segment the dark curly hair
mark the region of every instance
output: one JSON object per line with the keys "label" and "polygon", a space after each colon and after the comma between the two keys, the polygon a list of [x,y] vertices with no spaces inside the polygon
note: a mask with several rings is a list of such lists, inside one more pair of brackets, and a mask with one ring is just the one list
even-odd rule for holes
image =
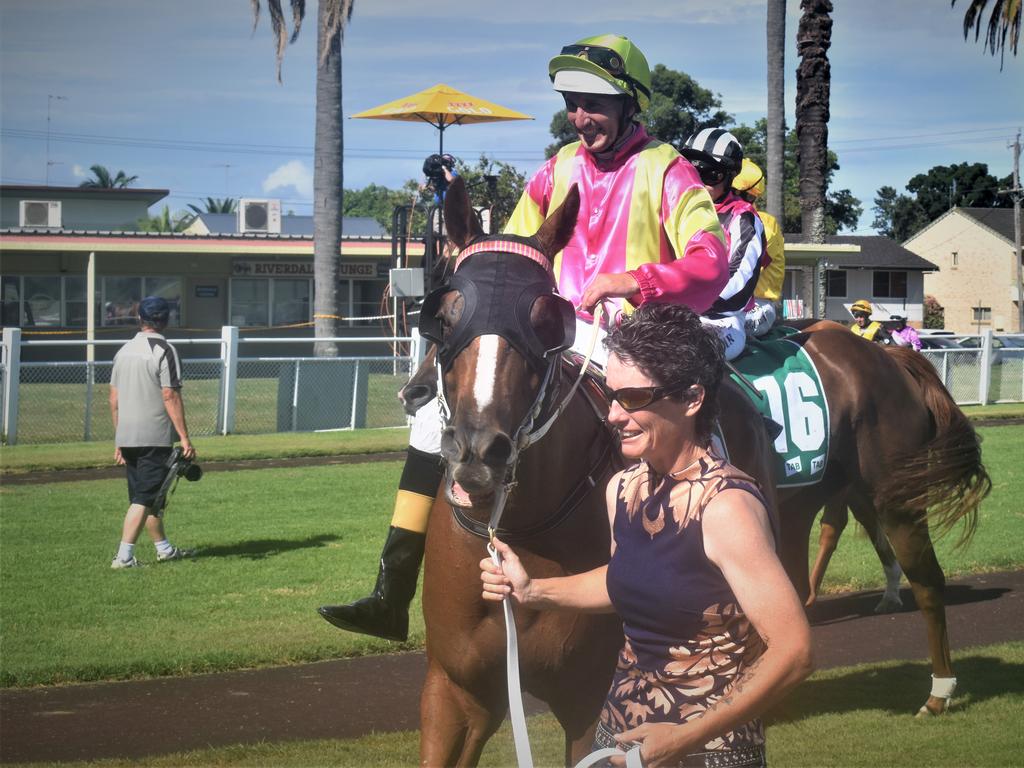
{"label": "dark curly hair", "polygon": [[[718,391],[724,370],[724,346],[717,332],[703,325],[695,312],[683,305],[647,303],[643,305],[610,332],[605,341],[607,350],[628,364],[634,365],[658,386],[701,385],[706,393],[696,420],[697,435],[702,440],[708,440],[718,412]],[[682,402],[687,393],[683,391],[669,398]]]}

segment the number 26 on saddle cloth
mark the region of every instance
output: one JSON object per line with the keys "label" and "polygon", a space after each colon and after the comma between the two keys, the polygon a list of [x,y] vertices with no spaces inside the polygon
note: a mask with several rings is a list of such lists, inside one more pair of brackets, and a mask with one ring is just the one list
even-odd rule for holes
{"label": "number 26 on saddle cloth", "polygon": [[[828,406],[820,377],[813,362],[800,345],[782,338],[774,340],[748,339],[746,352],[732,363],[742,375],[730,374],[764,417],[778,424],[781,428],[773,443],[775,451],[774,475],[778,487],[790,487],[814,484],[821,480],[827,463],[829,446],[829,423]],[[756,391],[749,390],[751,383]]]}

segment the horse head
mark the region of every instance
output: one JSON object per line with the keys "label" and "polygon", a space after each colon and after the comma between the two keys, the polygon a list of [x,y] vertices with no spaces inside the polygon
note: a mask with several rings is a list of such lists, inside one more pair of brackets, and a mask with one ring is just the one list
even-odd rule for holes
{"label": "horse head", "polygon": [[553,257],[567,245],[575,226],[580,198],[575,187],[532,237],[498,236],[485,238],[462,181],[458,179],[446,191],[445,218],[449,239],[461,250],[449,281],[425,298],[420,321],[421,334],[436,344],[436,373],[442,410],[446,420],[440,448],[448,466],[447,500],[457,507],[487,509],[508,476],[530,427],[559,376],[559,353],[571,345],[575,331],[575,312],[570,303],[557,294],[552,267]]}

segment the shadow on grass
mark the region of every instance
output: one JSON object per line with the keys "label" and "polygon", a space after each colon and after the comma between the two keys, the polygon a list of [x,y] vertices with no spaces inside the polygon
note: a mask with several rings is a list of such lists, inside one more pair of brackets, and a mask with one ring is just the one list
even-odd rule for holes
{"label": "shadow on grass", "polygon": [[[930,683],[930,664],[926,662],[905,662],[890,666],[873,666],[868,669],[858,669],[847,674],[804,682],[765,720],[769,723],[787,723],[825,714],[841,714],[864,710],[882,710],[889,714],[912,716],[926,700]],[[1024,664],[1007,662],[991,656],[971,655],[955,659],[955,670],[959,683],[953,699],[953,710],[965,711],[978,702],[1004,695],[1021,693],[1020,680],[1024,679]]]}
{"label": "shadow on grass", "polygon": [[342,537],[335,535],[323,534],[297,540],[271,539],[258,539],[226,545],[201,546],[196,558],[226,557],[238,557],[255,560],[262,559],[287,552],[310,548],[321,547],[333,542],[339,541]]}
{"label": "shadow on grass", "polygon": [[[883,595],[881,590],[859,592],[820,600],[808,610],[808,618],[811,624],[815,626],[837,623],[854,619],[875,616],[874,610]],[[951,606],[997,600],[1012,589],[1004,587],[978,587],[962,584],[950,584],[945,588],[945,603],[947,607]],[[899,591],[904,607],[892,613],[907,613],[918,611],[911,588],[905,587]]]}

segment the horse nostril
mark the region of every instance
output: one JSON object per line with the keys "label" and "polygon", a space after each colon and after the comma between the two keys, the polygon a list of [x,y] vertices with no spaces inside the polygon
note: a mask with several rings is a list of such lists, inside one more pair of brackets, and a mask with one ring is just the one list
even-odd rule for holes
{"label": "horse nostril", "polygon": [[492,466],[503,466],[507,465],[512,455],[514,446],[511,439],[503,433],[497,433],[492,436],[490,441],[480,453],[481,460],[486,464]]}
{"label": "horse nostril", "polygon": [[402,402],[408,415],[413,415],[424,405],[434,398],[436,393],[434,386],[423,384],[409,384],[399,392],[399,398]]}
{"label": "horse nostril", "polygon": [[448,427],[442,432],[441,441],[441,453],[447,462],[452,463],[462,463],[466,457],[466,452],[459,442],[454,428]]}

